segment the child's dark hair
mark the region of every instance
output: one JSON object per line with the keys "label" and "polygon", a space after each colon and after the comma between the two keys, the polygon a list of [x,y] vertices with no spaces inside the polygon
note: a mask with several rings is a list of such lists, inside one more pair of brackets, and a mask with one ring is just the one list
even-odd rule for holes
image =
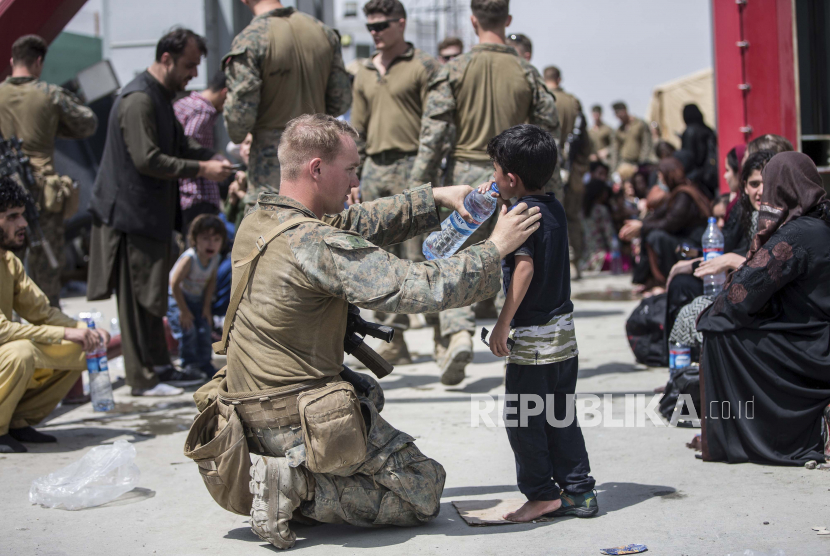
{"label": "child's dark hair", "polygon": [[191,247],[195,248],[196,244],[196,238],[200,235],[207,232],[221,236],[223,244],[227,241],[227,230],[223,221],[217,216],[210,214],[201,214],[194,219],[190,225],[188,233],[188,242]]}
{"label": "child's dark hair", "polygon": [[4,212],[12,208],[24,207],[27,200],[27,192],[15,181],[11,177],[5,176],[0,178],[0,212]]}
{"label": "child's dark hair", "polygon": [[508,129],[491,139],[487,147],[487,153],[491,159],[499,165],[505,174],[512,173],[520,177],[524,186],[528,191],[541,190],[550,179],[553,174],[557,161],[558,155],[556,146],[551,134],[537,126],[528,124],[521,124]]}

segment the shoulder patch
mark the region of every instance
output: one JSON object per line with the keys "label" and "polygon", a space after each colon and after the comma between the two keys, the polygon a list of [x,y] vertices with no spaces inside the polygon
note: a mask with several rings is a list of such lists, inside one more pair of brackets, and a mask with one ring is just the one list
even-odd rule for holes
{"label": "shoulder patch", "polygon": [[332,247],[345,250],[353,250],[371,248],[375,248],[376,246],[358,234],[339,231],[340,232],[330,234],[323,238],[326,244]]}

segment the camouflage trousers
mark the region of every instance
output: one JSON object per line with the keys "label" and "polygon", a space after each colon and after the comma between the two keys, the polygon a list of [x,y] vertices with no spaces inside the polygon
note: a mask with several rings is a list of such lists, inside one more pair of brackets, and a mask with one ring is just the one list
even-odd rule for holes
{"label": "camouflage trousers", "polygon": [[[493,180],[493,164],[489,162],[478,162],[449,160],[444,182],[447,185],[469,185],[474,188],[482,183]],[[445,338],[463,330],[468,330],[474,337],[476,328],[474,308],[471,306],[442,311],[439,315],[440,329],[440,335]],[[494,215],[478,228],[463,245],[462,249],[489,238],[499,215]],[[449,210],[441,216],[449,216]],[[482,301],[486,303],[490,301]]]}
{"label": "camouflage trousers", "polygon": [[568,180],[568,185],[564,192],[564,197],[560,197],[566,215],[569,245],[572,251],[573,260],[577,265],[584,253],[583,209],[584,185],[582,180],[587,168],[583,165],[574,164]]}
{"label": "camouflage trousers", "polygon": [[[362,170],[360,188],[362,201],[367,202],[402,193],[407,187],[410,174],[416,156],[400,154],[385,157],[380,155],[366,157]],[[389,246],[385,249],[398,258],[416,262],[423,262],[425,258],[422,252],[422,244],[426,236],[420,235],[398,244]],[[409,328],[409,316],[401,314],[390,314],[375,312],[375,318],[380,322],[400,330],[405,330]]]}
{"label": "camouflage trousers", "polygon": [[280,166],[278,158],[278,147],[283,129],[254,132],[251,146],[248,169],[248,190],[244,200],[247,206],[253,206],[256,202],[260,192],[279,193],[280,177]]}
{"label": "camouflage trousers", "polygon": [[[364,416],[370,415],[367,454],[364,461],[335,475],[306,472],[313,477],[314,489],[312,498],[303,502],[299,509],[303,516],[325,523],[345,523],[367,527],[390,525],[399,526],[414,526],[428,522],[438,515],[446,474],[439,463],[423,455],[414,443],[414,438],[394,428],[379,415],[373,403],[364,398],[360,398]],[[288,449],[302,442],[302,429],[287,426],[270,429],[251,428],[266,456],[283,457]]]}
{"label": "camouflage trousers", "polygon": [[29,247],[27,257],[27,270],[30,277],[47,296],[52,306],[58,307],[61,288],[61,275],[65,262],[64,246],[65,242],[65,226],[63,212],[51,212],[42,209],[39,214],[39,224],[47,241],[58,263],[58,268],[54,269],[50,266],[49,261],[42,246]]}

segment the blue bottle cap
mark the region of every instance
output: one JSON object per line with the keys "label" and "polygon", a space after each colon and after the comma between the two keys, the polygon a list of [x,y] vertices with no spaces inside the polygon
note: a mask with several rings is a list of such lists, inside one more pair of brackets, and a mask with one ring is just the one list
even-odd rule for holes
{"label": "blue bottle cap", "polygon": [[495,193],[500,193],[499,189],[495,181],[494,180],[491,184],[491,190],[497,192]]}
{"label": "blue bottle cap", "polygon": [[717,221],[716,217],[709,217],[708,219],[708,223],[713,224],[711,223],[716,223]]}

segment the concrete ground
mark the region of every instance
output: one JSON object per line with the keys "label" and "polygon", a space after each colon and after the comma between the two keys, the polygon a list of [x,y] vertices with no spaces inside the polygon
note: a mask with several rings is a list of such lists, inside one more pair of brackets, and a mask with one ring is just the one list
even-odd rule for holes
{"label": "concrete ground", "polygon": [[[502,428],[471,427],[471,395],[503,393],[503,364],[476,340],[476,357],[463,384],[449,388],[441,386],[432,356],[431,330],[407,331],[408,346],[418,355],[416,364],[400,367],[383,381],[387,402],[383,416],[395,426],[416,437],[420,449],[443,464],[448,474],[439,517],[421,528],[367,530],[340,524],[298,528],[295,552],[312,555],[368,553],[480,555],[527,554],[591,555],[604,548],[639,542],[648,546],[650,553],[664,555],[738,555],[751,548],[755,555],[781,549],[788,555],[830,555],[830,536],[817,536],[811,526],[830,526],[830,472],[804,469],[700,462],[685,445],[697,431],[663,426],[583,428],[597,487],[600,513],[595,519],[565,518],[546,523],[476,527],[466,526],[452,506],[451,501],[519,499],[511,450]],[[149,554],[266,554],[273,549],[251,533],[247,518],[222,511],[210,498],[193,463],[181,454],[186,432],[196,412],[189,393],[175,398],[148,400],[130,398],[127,387],[117,388],[115,411],[96,415],[89,406],[58,408],[40,429],[59,437],[58,445],[29,445],[30,453],[0,456],[0,538],[0,554],[76,555]],[[627,289],[627,277],[590,277],[574,284],[576,330],[580,351],[579,393],[612,394],[615,419],[623,415],[624,394],[644,394],[650,401],[653,389],[667,380],[666,369],[649,369],[636,365],[624,335],[624,322],[637,303],[624,300],[582,300],[578,297],[620,299],[606,291]],[[78,460],[89,448],[123,438],[135,444],[141,477],[138,489],[103,507],[71,512],[30,505],[27,494],[32,480]],[[70,314],[91,308],[81,298],[67,300],[65,310]],[[108,318],[114,315],[114,303],[95,304]]]}

